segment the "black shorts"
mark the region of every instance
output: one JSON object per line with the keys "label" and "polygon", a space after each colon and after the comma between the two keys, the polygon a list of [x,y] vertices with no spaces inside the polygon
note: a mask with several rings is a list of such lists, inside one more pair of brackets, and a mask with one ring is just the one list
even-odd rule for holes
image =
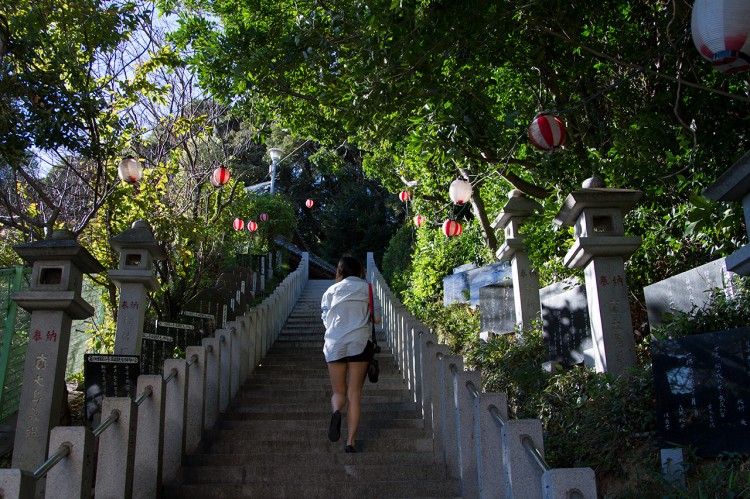
{"label": "black shorts", "polygon": [[349,356],[338,359],[330,362],[369,362],[374,356],[374,344],[369,339],[363,352],[357,355]]}

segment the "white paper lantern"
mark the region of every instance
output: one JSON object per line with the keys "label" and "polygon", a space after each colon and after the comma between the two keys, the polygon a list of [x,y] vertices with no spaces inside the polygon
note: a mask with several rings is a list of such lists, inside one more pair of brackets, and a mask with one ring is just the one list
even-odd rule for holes
{"label": "white paper lantern", "polygon": [[118,175],[121,180],[127,183],[132,184],[142,180],[143,170],[141,163],[133,157],[128,156],[119,163],[118,168]]}
{"label": "white paper lantern", "polygon": [[469,201],[473,192],[471,184],[467,181],[459,178],[452,182],[449,188],[449,196],[452,201],[457,204],[463,204]]}

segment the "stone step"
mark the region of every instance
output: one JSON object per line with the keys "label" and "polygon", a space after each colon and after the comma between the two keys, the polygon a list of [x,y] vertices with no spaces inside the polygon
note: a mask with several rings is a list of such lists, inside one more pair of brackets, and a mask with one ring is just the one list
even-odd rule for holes
{"label": "stone step", "polygon": [[[217,430],[230,430],[253,431],[261,432],[279,430],[297,430],[301,428],[315,428],[313,429],[327,428],[329,418],[312,420],[308,418],[303,419],[275,420],[232,420],[224,419],[220,421],[217,426]],[[365,421],[362,421],[360,428],[379,429],[384,429],[388,430],[395,429],[420,430],[424,429],[424,420],[421,418],[388,419],[388,420],[369,418]],[[345,413],[342,422],[342,427],[346,427]]]}
{"label": "stone step", "polygon": [[303,484],[315,485],[330,482],[347,483],[372,480],[396,482],[413,481],[443,481],[446,477],[446,468],[429,464],[417,464],[407,467],[402,464],[363,464],[357,460],[352,459],[350,465],[312,463],[295,466],[243,465],[208,465],[190,468],[183,476],[183,484],[265,484],[271,482],[282,482],[292,477],[298,485]]}
{"label": "stone step", "polygon": [[[270,440],[262,439],[237,438],[229,441],[222,440],[209,442],[204,446],[208,453],[214,453],[225,454],[229,453],[247,455],[267,454],[279,451],[292,452],[300,452],[308,450],[311,446],[311,441]],[[433,452],[433,438],[415,436],[407,436],[403,438],[397,438],[362,440],[357,441],[357,450],[364,454],[374,451],[381,452]],[[321,439],[315,442],[315,446],[327,450],[331,453],[342,453],[345,441],[344,437],[338,442],[332,443],[326,439]]]}
{"label": "stone step", "polygon": [[[323,462],[329,465],[339,464],[352,465],[352,455],[341,452],[340,445],[332,451],[327,447],[323,449],[315,449],[297,452],[289,452],[282,449],[272,453],[252,455],[209,453],[205,453],[186,456],[185,467],[197,466],[232,465],[264,464],[270,466],[287,466],[291,463],[314,463]],[[435,458],[432,451],[422,452],[413,452],[403,451],[398,453],[369,450],[370,451],[356,454],[358,463],[377,464],[434,464]]]}
{"label": "stone step", "polygon": [[346,454],[343,450],[346,439],[346,408],[342,413],[341,439],[333,444],[327,437],[331,411],[330,402],[331,390],[327,367],[322,353],[324,330],[320,317],[320,297],[333,281],[310,281],[270,350],[245,381],[214,429],[208,432],[200,452],[185,458],[181,483],[163,487],[163,497],[174,498],[339,498],[343,497],[386,498],[459,497],[459,481],[447,477],[445,464],[436,463],[432,434],[425,430],[425,423],[380,329],[376,332],[382,351],[377,355],[381,368],[379,383],[366,382],[363,389],[361,419],[357,434],[357,454]]}
{"label": "stone step", "polygon": [[352,498],[356,497],[369,498],[414,498],[460,497],[456,480],[427,481],[408,480],[400,481],[386,480],[382,481],[366,480],[351,482],[301,483],[294,478],[287,481],[250,485],[186,484],[165,490],[165,496],[176,499],[193,499],[197,498],[212,499],[248,498],[255,497],[270,499],[304,498],[308,499],[321,498]]}

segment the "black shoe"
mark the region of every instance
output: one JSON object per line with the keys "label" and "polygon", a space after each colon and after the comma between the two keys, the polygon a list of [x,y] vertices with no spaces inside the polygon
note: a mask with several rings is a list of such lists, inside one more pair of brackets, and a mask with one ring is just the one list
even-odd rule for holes
{"label": "black shoe", "polygon": [[329,426],[328,433],[328,437],[331,442],[337,442],[340,437],[341,417],[341,413],[337,410],[332,414]]}
{"label": "black shoe", "polygon": [[357,453],[357,451],[354,446],[348,445],[346,445],[345,448],[345,453]]}

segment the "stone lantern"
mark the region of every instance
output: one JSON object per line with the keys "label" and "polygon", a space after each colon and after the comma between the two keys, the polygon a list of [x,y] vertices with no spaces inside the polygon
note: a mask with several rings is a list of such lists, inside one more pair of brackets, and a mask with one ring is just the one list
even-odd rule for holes
{"label": "stone lantern", "polygon": [[537,271],[531,268],[524,241],[524,236],[520,230],[525,220],[530,216],[542,210],[542,206],[537,202],[526,197],[521,191],[514,189],[508,194],[509,199],[492,225],[493,229],[503,229],[506,240],[496,254],[497,258],[502,261],[511,261],[512,269],[514,302],[516,323],[523,328],[527,328],[531,326],[533,320],[538,319],[540,312],[539,287],[539,280]]}
{"label": "stone lantern", "polygon": [[[741,201],[743,206],[746,229],[750,235],[750,152],[748,152],[720,176],[715,183],[710,186],[703,192],[703,196],[709,199],[725,202],[730,201]],[[750,245],[745,245],[731,255],[726,258],[726,264],[727,270],[744,276],[750,275]]]}
{"label": "stone lantern", "polygon": [[93,315],[95,309],[81,297],[83,274],[100,273],[104,268],[88,251],[77,243],[74,234],[68,230],[55,230],[50,240],[20,245],[13,248],[17,254],[32,266],[30,290],[13,293],[12,299],[31,314],[22,388],[13,451],[12,468],[33,471],[46,459],[50,430],[58,425],[61,413],[72,320],[83,320]]}
{"label": "stone lantern", "polygon": [[147,292],[158,290],[158,283],[154,275],[153,268],[154,260],[164,260],[166,256],[157,243],[149,225],[144,221],[140,220],[133,223],[131,228],[110,239],[110,246],[120,254],[119,268],[109,272],[109,278],[120,288],[120,297],[118,307],[114,353],[118,355],[140,355],[147,297]]}
{"label": "stone lantern", "polygon": [[560,225],[574,227],[575,242],[565,256],[564,263],[567,267],[584,269],[585,282],[591,327],[595,363],[597,372],[610,372],[616,375],[623,374],[628,368],[636,365],[635,344],[624,269],[624,260],[633,254],[641,245],[641,238],[624,234],[623,215],[635,206],[642,193],[636,190],[606,188],[601,180],[593,177],[583,183],[583,189],[577,190],[568,195],[554,222]]}

